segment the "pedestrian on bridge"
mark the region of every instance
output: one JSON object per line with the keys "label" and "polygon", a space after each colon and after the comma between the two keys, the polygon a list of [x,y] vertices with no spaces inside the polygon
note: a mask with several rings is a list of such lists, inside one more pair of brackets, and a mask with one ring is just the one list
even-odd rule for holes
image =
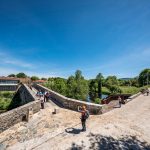
{"label": "pedestrian on bridge", "polygon": [[44,96],[42,96],[40,97],[41,105],[41,109],[44,109]]}
{"label": "pedestrian on bridge", "polygon": [[118,98],[119,106],[121,109],[122,100],[120,96]]}
{"label": "pedestrian on bridge", "polygon": [[80,117],[82,125],[82,130],[80,131],[86,131],[86,121],[89,117],[89,112],[86,108],[86,106],[81,106],[83,107],[79,106],[78,109],[79,112],[81,112],[81,119]]}
{"label": "pedestrian on bridge", "polygon": [[149,95],[149,89],[147,87],[147,91],[146,92],[148,97]]}

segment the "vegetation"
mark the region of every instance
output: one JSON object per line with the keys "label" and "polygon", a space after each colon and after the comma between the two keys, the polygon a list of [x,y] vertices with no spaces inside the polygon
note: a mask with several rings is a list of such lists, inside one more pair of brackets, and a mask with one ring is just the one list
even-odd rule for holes
{"label": "vegetation", "polygon": [[12,74],[8,75],[8,77],[16,77],[16,75],[15,74]]}
{"label": "vegetation", "polygon": [[135,94],[139,92],[140,92],[141,88],[132,86],[121,86],[120,89],[121,89],[123,94]]}
{"label": "vegetation", "polygon": [[15,77],[20,78],[26,78],[28,76],[24,73],[22,72],[15,75],[17,76]]}
{"label": "vegetation", "polygon": [[97,98],[93,101],[97,104],[100,104],[101,103],[101,99],[99,98]]}
{"label": "vegetation", "polygon": [[149,85],[150,81],[150,69],[144,69],[139,75],[138,81],[140,86],[142,86]]}
{"label": "vegetation", "polygon": [[35,76],[32,76],[31,79],[33,81],[39,80],[39,77]]}
{"label": "vegetation", "polygon": [[13,97],[14,93],[15,92],[11,92],[3,91],[5,92],[0,92],[0,112],[5,111],[8,109]]}
{"label": "vegetation", "polygon": [[63,95],[71,98],[78,99],[86,100],[86,99],[88,95],[88,81],[86,81],[82,75],[82,72],[79,70],[76,71],[74,76],[70,76],[67,80],[62,78],[50,78],[49,77],[48,82],[44,83],[44,87],[45,86]]}
{"label": "vegetation", "polygon": [[[116,94],[120,93],[125,94],[134,94],[138,92],[143,88],[147,88],[145,86],[150,84],[150,69],[144,69],[137,77],[133,78],[125,78],[119,79],[118,80],[116,76],[109,76],[105,78],[103,77],[102,73],[100,73],[94,78],[96,79],[85,80],[80,70],[77,70],[74,75],[71,76],[66,79],[58,77],[52,78],[41,78],[43,80],[48,81],[44,83],[44,87],[45,86],[65,96],[76,99],[85,100],[86,100],[88,96],[92,102],[96,103],[100,103],[100,99],[102,98],[102,94],[107,95],[112,94]],[[10,73],[9,77],[13,77],[24,78],[28,76],[24,73],[18,73],[17,75],[11,74]],[[32,76],[31,79],[33,81],[41,79],[36,76]]]}

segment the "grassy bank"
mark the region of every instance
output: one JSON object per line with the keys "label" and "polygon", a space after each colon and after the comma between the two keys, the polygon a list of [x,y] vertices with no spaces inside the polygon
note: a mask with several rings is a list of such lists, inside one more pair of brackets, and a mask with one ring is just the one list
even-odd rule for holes
{"label": "grassy bank", "polygon": [[141,88],[130,86],[122,86],[120,87],[122,91],[122,94],[132,94],[132,95],[137,93],[140,92]]}
{"label": "grassy bank", "polygon": [[[124,94],[131,94],[132,95],[137,93],[141,91],[142,88],[147,88],[145,87],[140,87],[140,88],[132,86],[122,86],[118,87],[121,89],[123,95]],[[102,87],[102,93],[108,95],[112,93],[109,91],[110,90],[105,87]]]}
{"label": "grassy bank", "polygon": [[8,108],[12,100],[14,93],[15,92],[2,91],[4,92],[0,92],[0,113],[6,111],[7,111]]}

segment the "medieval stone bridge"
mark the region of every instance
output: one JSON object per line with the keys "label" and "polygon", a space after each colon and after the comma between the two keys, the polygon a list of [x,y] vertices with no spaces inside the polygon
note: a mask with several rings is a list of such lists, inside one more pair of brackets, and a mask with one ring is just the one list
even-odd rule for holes
{"label": "medieval stone bridge", "polygon": [[[91,115],[87,122],[87,132],[80,132],[81,127],[80,118],[80,113],[68,109],[60,108],[58,113],[54,115],[51,108],[48,102],[46,108],[38,112],[31,117],[28,122],[21,122],[14,125],[0,134],[0,147],[2,150],[6,149],[11,150],[23,150],[21,149],[30,150],[43,150],[47,149],[60,150],[69,149],[67,150],[76,149],[119,149],[140,149],[144,150],[150,149],[150,96],[142,95],[138,94],[127,100],[130,102],[120,108],[116,108],[109,112],[102,115]],[[30,102],[22,107],[28,107],[25,106],[34,102]],[[33,95],[37,92],[31,91]],[[15,108],[14,111],[18,112]],[[20,108],[17,109],[20,110]]]}
{"label": "medieval stone bridge", "polygon": [[86,105],[88,108],[91,114],[101,114],[102,112],[102,105],[94,104],[77,100],[69,98],[66,97],[49,89],[37,84],[35,84],[34,83],[32,91],[26,84],[23,84],[18,88],[10,106],[10,111],[6,112],[7,113],[0,114],[0,132],[1,132],[7,129],[13,125],[24,120],[28,121],[30,118],[30,114],[33,114],[38,112],[39,110],[40,112],[41,105],[39,100],[37,96],[36,97],[37,90],[40,90],[44,92],[49,90],[51,97],[49,101],[46,105],[51,109],[53,109],[57,107],[59,107],[76,111],[78,110],[78,106]]}
{"label": "medieval stone bridge", "polygon": [[[77,100],[69,98],[66,97],[43,86],[41,85],[35,84],[34,83],[32,91],[27,85],[23,84],[18,88],[18,89],[14,97],[10,108],[13,109],[9,111],[0,115],[0,132],[1,132],[7,129],[15,124],[20,122],[23,121],[28,121],[31,117],[34,114],[40,111],[41,106],[38,97],[36,96],[37,90],[40,90],[44,92],[46,91],[50,92],[51,97],[48,103],[46,104],[52,111],[57,107],[63,108],[75,111],[78,111],[78,106],[81,106],[86,105],[90,113],[90,114],[94,114],[99,115],[97,114],[102,114],[104,106],[104,105],[95,104],[87,102]],[[138,93],[136,96],[130,97],[129,101],[139,95]]]}

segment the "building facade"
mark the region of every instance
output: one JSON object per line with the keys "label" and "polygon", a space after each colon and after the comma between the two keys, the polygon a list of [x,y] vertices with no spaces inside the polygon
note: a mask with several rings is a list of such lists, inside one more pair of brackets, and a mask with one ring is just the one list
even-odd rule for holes
{"label": "building facade", "polygon": [[17,87],[18,89],[18,84],[20,83],[20,79],[11,77],[0,77],[0,91],[16,91]]}

